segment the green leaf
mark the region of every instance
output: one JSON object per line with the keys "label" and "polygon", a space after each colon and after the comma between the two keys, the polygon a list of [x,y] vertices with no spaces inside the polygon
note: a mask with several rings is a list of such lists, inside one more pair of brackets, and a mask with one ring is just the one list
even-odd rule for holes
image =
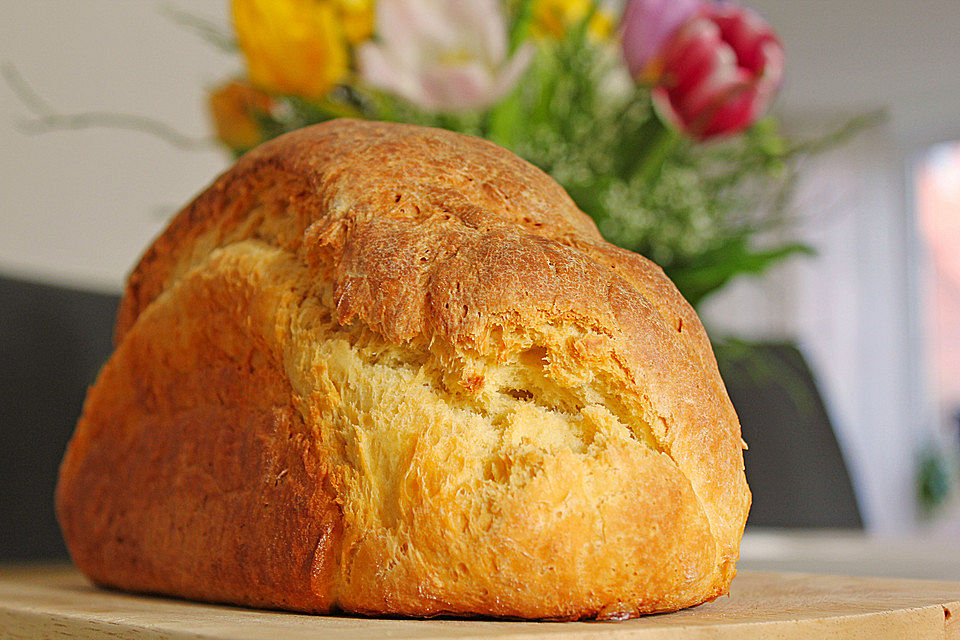
{"label": "green leaf", "polygon": [[532,14],[533,5],[535,0],[519,0],[515,10],[509,36],[509,53],[515,52],[520,45],[528,39]]}
{"label": "green leaf", "polygon": [[733,239],[709,251],[705,251],[685,265],[666,269],[668,275],[691,304],[696,307],[705,297],[719,289],[735,276],[746,274],[759,274],[774,264],[796,254],[815,255],[814,250],[808,246],[800,243],[790,243],[763,250],[752,250],[748,247],[746,236]]}

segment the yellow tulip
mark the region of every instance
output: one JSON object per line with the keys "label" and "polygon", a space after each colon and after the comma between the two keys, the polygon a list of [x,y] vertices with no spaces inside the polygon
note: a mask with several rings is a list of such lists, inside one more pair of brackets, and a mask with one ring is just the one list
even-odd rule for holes
{"label": "yellow tulip", "polygon": [[347,74],[349,60],[348,44],[358,42],[368,37],[372,29],[372,0],[233,0],[232,13],[239,44],[245,56],[251,83],[270,93],[297,95],[313,99],[320,99]]}
{"label": "yellow tulip", "polygon": [[374,0],[335,0],[333,3],[337,11],[346,39],[350,45],[356,45],[368,39],[372,34],[374,26]]}
{"label": "yellow tulip", "polygon": [[[532,13],[533,30],[536,35],[560,39],[564,37],[568,29],[576,25],[585,18],[594,3],[592,0],[535,0]],[[599,40],[608,38],[613,28],[613,20],[608,13],[598,8],[591,18],[587,28],[590,35]]]}
{"label": "yellow tulip", "polygon": [[276,104],[271,97],[241,81],[231,80],[211,91],[209,98],[209,108],[218,139],[236,152],[242,152],[252,148],[264,141],[264,133],[261,129],[259,117],[270,114]]}

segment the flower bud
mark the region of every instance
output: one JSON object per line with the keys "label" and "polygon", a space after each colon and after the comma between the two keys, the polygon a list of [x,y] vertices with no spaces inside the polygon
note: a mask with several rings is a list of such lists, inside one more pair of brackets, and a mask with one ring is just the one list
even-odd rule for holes
{"label": "flower bud", "polygon": [[243,152],[256,146],[265,140],[260,122],[261,118],[270,114],[274,108],[275,102],[270,96],[240,81],[232,80],[213,90],[209,97],[209,107],[218,139],[235,152]]}

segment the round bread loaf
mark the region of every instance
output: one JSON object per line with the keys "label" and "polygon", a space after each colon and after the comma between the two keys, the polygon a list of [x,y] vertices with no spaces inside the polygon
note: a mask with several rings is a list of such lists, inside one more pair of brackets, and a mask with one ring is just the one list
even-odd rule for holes
{"label": "round bread loaf", "polygon": [[116,327],[116,349],[91,389],[60,471],[56,509],[74,563],[94,582],[123,589],[298,611],[432,616],[442,614],[561,619],[620,618],[695,605],[728,592],[750,501],[743,468],[739,426],[700,320],[657,266],[602,239],[592,222],[547,175],[496,145],[464,135],[406,125],[339,120],[289,133],[250,152],[172,220],[130,275]]}

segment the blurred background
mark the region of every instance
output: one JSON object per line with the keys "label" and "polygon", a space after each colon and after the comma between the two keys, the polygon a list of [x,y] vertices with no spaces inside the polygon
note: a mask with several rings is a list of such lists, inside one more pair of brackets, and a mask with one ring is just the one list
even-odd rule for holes
{"label": "blurred background", "polygon": [[[756,554],[772,553],[770,528],[807,531],[812,538],[793,558],[813,552],[824,530],[846,529],[877,537],[929,536],[960,544],[956,470],[960,447],[960,3],[955,0],[805,0],[745,0],[778,31],[787,53],[786,80],[773,108],[790,132],[817,132],[862,113],[884,110],[886,117],[843,144],[805,162],[790,201],[801,223],[789,232],[816,249],[816,256],[791,258],[762,275],[739,277],[699,306],[710,336],[726,338],[717,355],[748,440],[747,470],[755,501],[749,524]],[[141,132],[102,128],[32,134],[22,126],[31,112],[7,82],[0,91],[0,561],[65,557],[51,506],[56,469],[87,390],[110,351],[113,318],[125,274],[172,214],[230,164],[229,155],[213,144],[183,147]],[[51,0],[40,3],[0,0],[0,62],[16,71],[50,107],[67,112],[102,111],[138,114],[169,125],[192,139],[210,136],[205,104],[209,87],[241,69],[242,60],[219,51],[167,17],[171,7],[229,26],[227,1],[181,0],[172,3]]]}

